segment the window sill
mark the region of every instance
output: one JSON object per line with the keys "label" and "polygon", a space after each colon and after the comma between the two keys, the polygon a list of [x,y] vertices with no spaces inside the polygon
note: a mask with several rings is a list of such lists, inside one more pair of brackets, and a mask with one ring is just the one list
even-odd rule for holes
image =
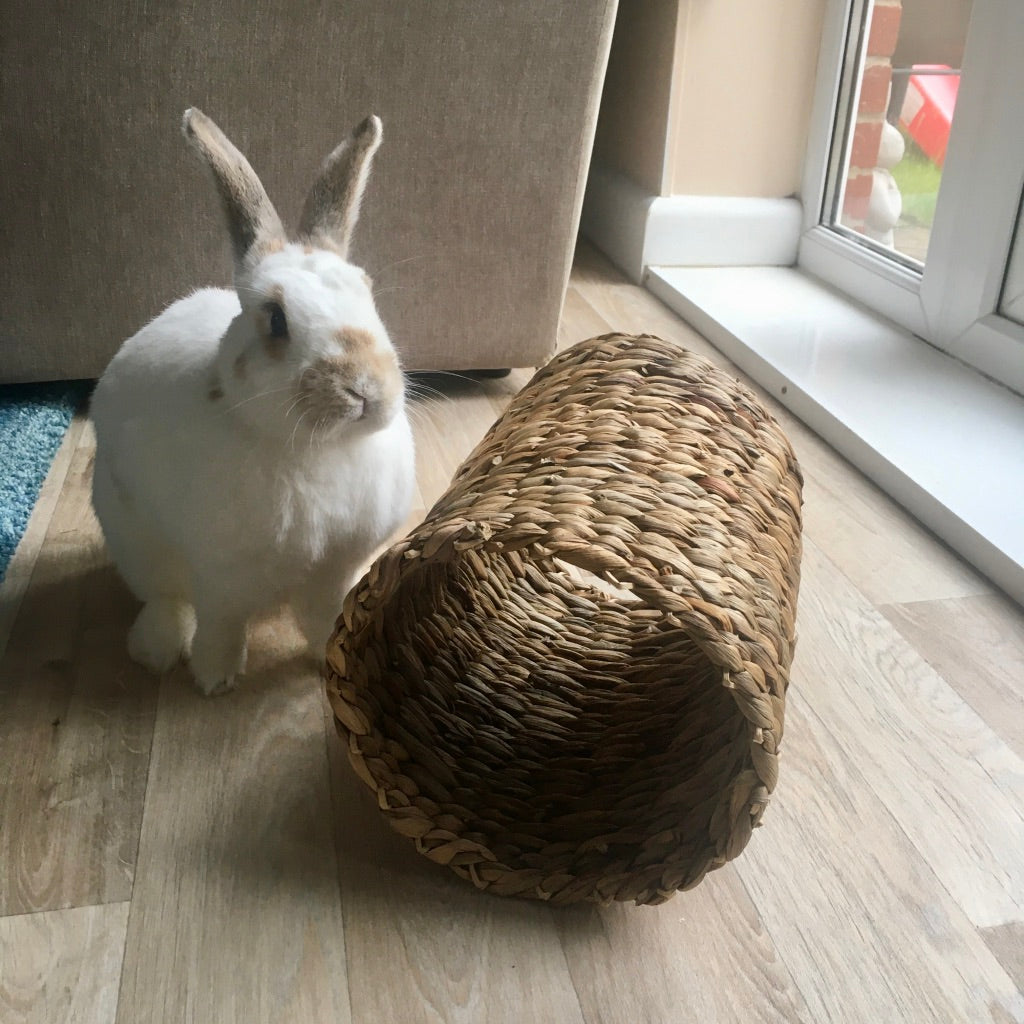
{"label": "window sill", "polygon": [[795,268],[763,267],[650,267],[646,286],[716,345],[719,349],[960,554],[1024,605],[1024,400],[901,329],[844,298]]}

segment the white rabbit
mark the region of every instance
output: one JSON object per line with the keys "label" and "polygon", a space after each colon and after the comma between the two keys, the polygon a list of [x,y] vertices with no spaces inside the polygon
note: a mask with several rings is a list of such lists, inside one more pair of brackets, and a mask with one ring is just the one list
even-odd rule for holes
{"label": "white rabbit", "polygon": [[255,171],[212,121],[195,108],[184,114],[183,133],[211,168],[228,220],[235,256],[235,290],[203,289],[175,303],[121,346],[98,384],[91,405],[97,441],[93,501],[111,556],[131,590],[145,603],[127,637],[130,657],[159,674],[189,655],[196,683],[206,695],[231,688],[246,666],[246,623],[254,614],[290,601],[312,650],[321,653],[359,566],[406,520],[414,484],[414,455],[399,361],[373,303],[369,278],[345,260],[373,154],[381,141],[380,119],[370,116],[328,157],[303,209],[298,241],[290,243]]}

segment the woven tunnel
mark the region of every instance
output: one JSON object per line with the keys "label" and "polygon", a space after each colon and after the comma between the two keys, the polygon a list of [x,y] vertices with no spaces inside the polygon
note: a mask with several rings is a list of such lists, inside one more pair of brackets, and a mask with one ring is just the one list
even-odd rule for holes
{"label": "woven tunnel", "polygon": [[390,824],[427,856],[493,893],[546,899],[555,904],[586,900],[659,903],[742,851],[776,784],[799,578],[802,479],[792,449],[779,426],[747,388],[706,361],[657,338],[610,335],[578,344],[540,370],[462,465],[450,487],[418,529],[379,558],[349,597],[328,650],[327,691],[355,772],[373,789]]}

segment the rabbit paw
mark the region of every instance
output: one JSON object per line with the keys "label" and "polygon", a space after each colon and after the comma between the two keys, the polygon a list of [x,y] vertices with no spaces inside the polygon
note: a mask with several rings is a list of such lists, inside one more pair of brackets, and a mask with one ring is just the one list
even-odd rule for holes
{"label": "rabbit paw", "polygon": [[200,631],[196,637],[191,656],[191,666],[196,685],[205,696],[212,696],[228,692],[235,687],[237,677],[244,674],[247,652],[244,638],[226,635],[218,636]]}
{"label": "rabbit paw", "polygon": [[171,670],[188,652],[195,629],[195,620],[191,607],[183,601],[169,598],[160,598],[148,602],[139,613],[128,634],[128,652],[132,660],[156,674],[163,674]]}
{"label": "rabbit paw", "polygon": [[305,614],[299,616],[299,623],[307,642],[308,655],[317,664],[321,666],[325,663],[328,640],[332,636],[335,626],[335,618],[334,614],[328,615]]}

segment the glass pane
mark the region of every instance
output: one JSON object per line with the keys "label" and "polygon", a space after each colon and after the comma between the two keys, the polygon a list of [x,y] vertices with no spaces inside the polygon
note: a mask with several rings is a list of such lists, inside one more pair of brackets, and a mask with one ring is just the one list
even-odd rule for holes
{"label": "glass pane", "polygon": [[876,0],[868,3],[843,137],[846,141],[838,179],[832,225],[845,228],[918,264],[925,262],[945,154],[957,98],[966,32],[971,10],[971,0]]}

